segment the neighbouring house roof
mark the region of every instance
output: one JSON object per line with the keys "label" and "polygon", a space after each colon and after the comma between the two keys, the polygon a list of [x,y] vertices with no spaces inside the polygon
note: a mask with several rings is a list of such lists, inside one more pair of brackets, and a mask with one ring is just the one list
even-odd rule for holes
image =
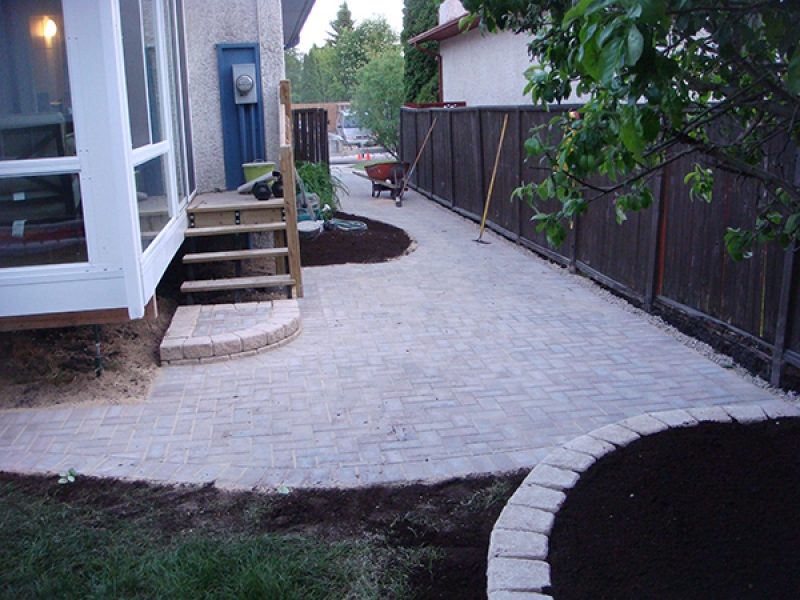
{"label": "neighbouring house roof", "polygon": [[461,19],[469,13],[465,13],[460,17],[446,22],[424,32],[408,40],[409,45],[415,45],[421,43],[435,41],[441,41],[452,38],[460,34],[473,29],[477,27],[479,23],[478,18],[473,21],[462,30],[459,26]]}
{"label": "neighbouring house roof", "polygon": [[282,13],[284,36],[283,42],[285,50],[295,46],[299,43],[300,33],[310,12],[314,5],[315,0],[282,0]]}

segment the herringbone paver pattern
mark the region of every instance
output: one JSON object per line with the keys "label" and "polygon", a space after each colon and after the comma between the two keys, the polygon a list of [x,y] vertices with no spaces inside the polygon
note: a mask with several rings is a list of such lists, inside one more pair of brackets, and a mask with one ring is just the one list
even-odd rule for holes
{"label": "herringbone paver pattern", "polygon": [[410,256],[384,264],[311,268],[304,271],[306,295],[300,302],[303,332],[291,345],[263,355],[215,364],[163,368],[146,404],[11,412],[0,415],[0,470],[51,471],[73,467],[81,473],[180,482],[202,482],[246,486],[344,486],[426,479],[535,466],[551,449],[598,427],[646,412],[695,407],[769,401],[775,397],[705,359],[641,319],[596,296],[581,283],[509,243],[487,233],[491,246],[476,244],[477,226],[410,192],[399,211],[391,200],[370,198],[368,182],[346,176],[352,192],[343,209],[402,226],[419,242]]}

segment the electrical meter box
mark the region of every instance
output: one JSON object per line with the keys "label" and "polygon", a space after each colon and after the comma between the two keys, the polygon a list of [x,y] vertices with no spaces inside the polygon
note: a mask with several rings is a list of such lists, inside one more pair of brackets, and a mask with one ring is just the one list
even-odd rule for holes
{"label": "electrical meter box", "polygon": [[232,64],[234,92],[235,104],[254,104],[258,101],[256,81],[256,71],[255,64]]}

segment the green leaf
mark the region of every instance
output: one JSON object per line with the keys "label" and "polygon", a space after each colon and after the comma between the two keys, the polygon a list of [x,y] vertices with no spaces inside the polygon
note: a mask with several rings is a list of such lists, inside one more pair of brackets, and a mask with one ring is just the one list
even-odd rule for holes
{"label": "green leaf", "polygon": [[594,38],[583,46],[583,56],[581,63],[586,72],[596,81],[600,81],[602,77],[603,73],[600,67],[600,50]]}
{"label": "green leaf", "polygon": [[542,154],[544,150],[543,146],[538,136],[535,136],[530,138],[525,141],[525,149],[528,157],[535,156]]}
{"label": "green leaf", "polygon": [[641,118],[642,132],[646,141],[651,142],[656,139],[661,130],[661,122],[657,113],[650,109],[646,108],[641,111]]}
{"label": "green leaf", "polygon": [[622,44],[621,40],[618,39],[602,48],[598,67],[602,74],[600,80],[603,85],[609,85],[617,71],[621,56]]}
{"label": "green leaf", "polygon": [[542,201],[546,200],[552,197],[554,190],[552,180],[549,178],[537,186],[537,194]]}
{"label": "green leaf", "polygon": [[784,228],[785,232],[790,235],[796,235],[800,226],[800,213],[794,213],[787,218]]}
{"label": "green leaf", "polygon": [[638,158],[640,158],[646,146],[645,141],[640,137],[635,124],[632,120],[627,120],[622,123],[620,130],[620,137],[626,148]]}
{"label": "green leaf", "polygon": [[786,77],[786,85],[793,94],[800,95],[800,46],[798,46],[793,53],[791,60],[790,60]]}
{"label": "green leaf", "polygon": [[566,13],[562,23],[564,26],[568,26],[571,23],[577,19],[582,17],[588,7],[594,0],[581,0],[579,3]]}
{"label": "green leaf", "polygon": [[632,25],[628,33],[627,40],[627,48],[628,48],[626,64],[629,66],[633,66],[637,63],[643,52],[644,46],[644,37],[636,26]]}
{"label": "green leaf", "polygon": [[663,19],[666,15],[666,2],[663,0],[639,0],[639,4],[642,10],[641,21],[647,24],[654,24]]}

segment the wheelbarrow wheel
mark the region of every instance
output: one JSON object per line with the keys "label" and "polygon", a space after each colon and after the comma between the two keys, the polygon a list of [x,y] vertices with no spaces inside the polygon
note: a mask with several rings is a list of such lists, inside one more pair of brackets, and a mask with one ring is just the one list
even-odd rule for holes
{"label": "wheelbarrow wheel", "polygon": [[373,182],[372,185],[372,197],[380,197],[381,188],[379,184]]}

